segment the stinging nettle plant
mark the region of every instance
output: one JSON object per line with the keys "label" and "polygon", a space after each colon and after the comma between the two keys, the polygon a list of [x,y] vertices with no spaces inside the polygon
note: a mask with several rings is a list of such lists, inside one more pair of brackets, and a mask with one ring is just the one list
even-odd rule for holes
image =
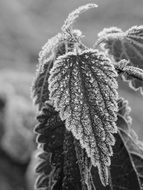
{"label": "stinging nettle plant", "polygon": [[47,41],[39,55],[39,63],[32,88],[34,101],[38,108],[39,112],[37,117],[38,123],[34,129],[37,134],[38,152],[38,164],[36,168],[37,177],[35,189],[54,190],[138,190],[143,189],[143,144],[138,138],[131,126],[132,122],[130,115],[130,108],[127,100],[118,96],[118,84],[117,79],[119,77],[128,82],[130,87],[143,93],[143,26],[134,26],[124,33],[120,28],[113,27],[106,29],[99,33],[97,41],[92,49],[85,46],[82,42],[82,31],[73,29],[73,23],[81,13],[91,8],[96,8],[97,4],[88,4],[78,8],[69,15],[61,29],[62,32]]}

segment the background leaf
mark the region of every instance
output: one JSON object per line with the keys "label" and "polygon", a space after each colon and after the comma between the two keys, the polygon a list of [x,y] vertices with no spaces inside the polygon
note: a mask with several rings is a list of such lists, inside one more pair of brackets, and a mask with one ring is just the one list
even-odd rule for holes
{"label": "background leaf", "polygon": [[[135,26],[124,32],[120,29],[115,27],[113,27],[106,29],[99,33],[99,39],[97,43],[97,44],[101,44],[101,48],[106,51],[107,50],[108,52],[115,60],[117,62],[121,61],[123,59],[129,60],[130,64],[135,67],[142,69],[143,69],[143,26]],[[137,90],[138,89],[140,89],[142,94],[143,86],[143,81],[133,77],[134,76],[125,75],[124,78],[124,80],[130,81],[130,87]]]}
{"label": "background leaf", "polygon": [[131,123],[131,118],[129,114],[131,110],[131,109],[128,105],[128,101],[127,101],[122,98],[120,98],[118,102],[119,110],[118,121],[120,121],[122,115],[123,117],[123,119],[122,126],[120,122],[117,122],[118,127],[120,132],[120,136],[121,136],[126,147],[129,153],[134,166],[138,177],[140,181],[141,187],[143,187],[143,165],[140,163],[143,163],[143,143],[139,140],[137,135],[133,129],[132,130]]}

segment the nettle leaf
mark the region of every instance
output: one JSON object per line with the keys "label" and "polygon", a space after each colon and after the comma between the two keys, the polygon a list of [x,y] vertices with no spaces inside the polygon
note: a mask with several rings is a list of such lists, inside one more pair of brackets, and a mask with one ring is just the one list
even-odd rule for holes
{"label": "nettle leaf", "polygon": [[[121,29],[114,27],[113,27],[106,29],[99,33],[99,39],[97,42],[97,44],[101,44],[102,49],[106,51],[107,50],[108,52],[106,53],[111,54],[117,63],[123,59],[129,60],[129,61],[131,65],[140,69],[143,69],[143,26],[134,26],[131,28],[125,32],[124,33]],[[129,81],[130,81],[129,84],[131,88],[136,89],[140,89],[142,94],[143,86],[143,80],[141,80],[131,75],[124,75],[123,79]]]}
{"label": "nettle leaf", "polygon": [[117,128],[115,123],[116,119],[117,106],[116,102],[117,98],[117,84],[116,79],[117,75],[111,62],[104,55],[100,53],[96,50],[89,49],[78,53],[74,52],[67,53],[67,54],[58,58],[50,72],[49,83],[50,98],[54,104],[55,109],[60,112],[60,116],[62,120],[66,120],[66,128],[73,133],[74,137],[79,140],[82,147],[85,148],[88,155],[91,159],[93,165],[98,167],[100,177],[103,185],[108,185],[108,168],[110,165],[110,156],[113,154],[111,146],[114,146],[115,140],[113,134],[117,132]]}
{"label": "nettle leaf", "polygon": [[72,32],[72,26],[74,22],[79,16],[80,14],[92,8],[94,8],[99,7],[95,4],[90,3],[82,6],[81,6],[73,11],[73,12],[70,13],[68,17],[65,21],[64,25],[62,27],[62,31],[67,32],[73,33]]}

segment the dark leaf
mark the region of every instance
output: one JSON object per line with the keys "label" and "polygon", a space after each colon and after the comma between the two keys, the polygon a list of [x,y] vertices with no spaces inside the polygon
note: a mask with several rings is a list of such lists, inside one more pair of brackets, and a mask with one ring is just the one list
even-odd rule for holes
{"label": "dark leaf", "polygon": [[[36,188],[39,189],[42,187],[43,189],[60,190],[58,189],[66,190],[70,190],[74,189],[77,190],[81,190],[81,186],[79,169],[76,156],[74,142],[73,144],[74,139],[71,133],[71,132],[66,131],[66,129],[64,123],[60,120],[59,119],[59,115],[50,104],[51,103],[46,103],[45,107],[43,107],[42,111],[38,117],[37,118],[39,122],[35,129],[36,133],[38,133],[37,141],[41,148],[40,147],[39,158],[39,162],[37,167],[36,168],[36,172],[38,173],[38,177],[36,183]],[[42,147],[42,152],[41,150]]]}
{"label": "dark leaf", "polygon": [[[119,109],[119,113],[117,123],[118,129],[119,127],[120,134],[125,145],[128,151],[132,162],[138,177],[140,181],[141,186],[143,187],[143,164],[142,166],[143,160],[143,143],[139,140],[137,135],[133,129],[132,130],[131,123],[131,118],[129,114],[131,110],[131,109],[128,105],[128,101],[127,101],[122,98],[120,98],[118,102]],[[121,124],[120,120],[121,121],[122,119],[122,124]]]}
{"label": "dark leaf", "polygon": [[135,139],[138,139],[136,138],[130,137],[131,129],[131,119],[129,115],[131,109],[129,108],[128,103],[127,101],[122,98],[121,97],[118,101],[118,107],[119,107],[117,124],[118,128],[118,134],[115,135],[116,141],[116,142],[113,148],[113,157],[111,157],[110,176],[110,182],[108,186],[104,188],[100,182],[96,168],[92,167],[92,174],[96,190],[124,190],[122,189],[131,190],[141,190],[141,184],[143,179],[142,176],[142,171],[143,165],[141,165],[143,161],[143,157],[140,155],[143,155],[143,151],[142,154],[139,146],[135,143]]}
{"label": "dark leaf", "polygon": [[63,189],[67,189],[72,190],[72,189],[79,190],[82,188],[81,185],[81,178],[80,176],[78,164],[75,150],[73,134],[72,136],[71,132],[66,131],[65,133],[64,146],[63,144],[64,154],[64,163],[63,167],[64,171],[63,188]]}
{"label": "dark leaf", "polygon": [[[64,137],[63,139],[64,131],[64,126],[63,122],[59,124],[57,120],[53,121],[53,117],[57,116],[58,118],[58,113],[54,111],[53,107],[49,104],[47,103],[40,114],[37,118],[39,122],[35,129],[36,133],[38,133],[37,141],[39,145],[43,147],[41,152],[41,148],[40,147],[40,152],[38,157],[40,158],[38,165],[36,168],[36,172],[39,174],[36,183],[36,188],[40,190],[40,187],[44,188],[45,190],[49,188],[49,189],[61,180],[60,177],[62,175],[63,171],[63,155],[62,157],[63,149],[63,143]],[[50,120],[51,122],[52,120],[53,126],[52,127]],[[56,121],[58,125],[56,127]],[[60,133],[57,132],[61,131],[60,132]]]}

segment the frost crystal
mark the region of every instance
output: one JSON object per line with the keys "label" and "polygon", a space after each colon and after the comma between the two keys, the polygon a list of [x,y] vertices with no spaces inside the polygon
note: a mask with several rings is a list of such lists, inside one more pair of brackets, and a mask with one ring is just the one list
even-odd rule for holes
{"label": "frost crystal", "polygon": [[[108,51],[108,55],[109,53],[114,58],[116,62],[120,62],[123,59],[129,60],[130,64],[135,67],[142,69],[143,69],[143,26],[134,26],[128,30],[125,32],[124,33],[121,29],[114,27],[108,29],[104,29],[103,31],[99,33],[99,39],[96,44],[96,45],[101,44],[101,48]],[[142,89],[143,91],[143,80],[141,80],[132,76],[126,75],[124,75],[123,78],[126,82],[126,80],[131,82],[128,84],[134,89],[140,89],[142,94],[143,94]]]}
{"label": "frost crystal", "polygon": [[110,165],[110,157],[113,154],[111,145],[112,147],[114,145],[115,141],[113,134],[117,132],[117,128],[115,123],[116,119],[117,111],[117,99],[118,97],[116,89],[117,89],[117,84],[116,80],[117,74],[110,60],[96,50],[88,49],[90,50],[83,50],[78,56],[76,52],[70,52],[64,55],[59,57],[54,63],[53,67],[50,72],[49,83],[50,98],[54,104],[55,109],[60,112],[60,116],[62,120],[66,120],[66,128],[74,134],[75,138],[79,140],[82,147],[86,149],[87,154],[91,159],[92,164],[98,167],[100,178],[103,185],[108,185],[108,168]]}

